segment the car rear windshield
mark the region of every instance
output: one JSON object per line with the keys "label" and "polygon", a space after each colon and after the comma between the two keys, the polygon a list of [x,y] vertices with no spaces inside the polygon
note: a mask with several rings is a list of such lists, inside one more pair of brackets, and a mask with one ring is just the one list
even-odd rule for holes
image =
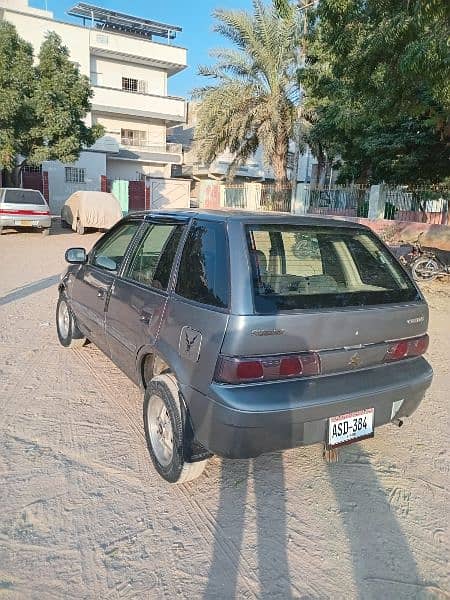
{"label": "car rear windshield", "polygon": [[28,205],[45,205],[45,201],[43,197],[39,192],[35,190],[15,189],[9,189],[5,191],[3,202],[6,203]]}
{"label": "car rear windshield", "polygon": [[419,300],[418,292],[401,267],[381,243],[371,232],[360,229],[268,224],[247,226],[247,237],[251,262],[255,309],[257,313],[266,314],[287,310],[371,305]]}

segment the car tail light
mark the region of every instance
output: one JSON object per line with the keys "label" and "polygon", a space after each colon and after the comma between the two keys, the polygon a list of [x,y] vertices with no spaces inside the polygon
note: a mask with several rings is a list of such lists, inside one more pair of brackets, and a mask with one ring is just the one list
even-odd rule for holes
{"label": "car tail light", "polygon": [[302,354],[291,355],[242,358],[220,356],[217,363],[215,374],[215,380],[219,382],[235,384],[259,381],[269,381],[316,375],[320,374],[321,367],[319,354],[314,353],[300,353]]}
{"label": "car tail light", "polygon": [[425,335],[415,338],[404,340],[395,341],[389,343],[387,352],[385,356],[385,362],[391,362],[407,358],[421,356],[427,351],[429,343],[429,337],[426,333]]}
{"label": "car tail light", "polygon": [[0,214],[15,215],[24,215],[29,216],[34,215],[43,216],[48,215],[50,214],[49,210],[44,209],[42,210],[38,210],[16,209],[0,209]]}

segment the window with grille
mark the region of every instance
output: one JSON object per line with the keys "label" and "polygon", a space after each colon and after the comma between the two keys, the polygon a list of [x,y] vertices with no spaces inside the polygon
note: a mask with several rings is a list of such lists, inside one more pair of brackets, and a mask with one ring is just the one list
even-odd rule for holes
{"label": "window with grille", "polygon": [[85,183],[85,168],[65,167],[65,181],[68,183]]}
{"label": "window with grille", "polygon": [[137,93],[147,93],[147,82],[143,80],[138,80],[138,79],[122,77],[122,90]]}
{"label": "window with grille", "polygon": [[121,139],[123,145],[138,146],[147,146],[147,133],[146,131],[126,129],[121,129]]}
{"label": "window with grille", "polygon": [[23,173],[38,173],[38,174],[42,173],[42,165],[37,166],[33,165],[25,165],[23,168]]}

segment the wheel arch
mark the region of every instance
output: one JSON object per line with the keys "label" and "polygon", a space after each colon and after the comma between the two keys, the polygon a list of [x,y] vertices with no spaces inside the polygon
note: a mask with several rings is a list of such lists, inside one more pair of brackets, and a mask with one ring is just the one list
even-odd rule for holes
{"label": "wheel arch", "polygon": [[139,385],[141,388],[145,390],[147,386],[147,382],[154,377],[161,374],[172,373],[176,378],[176,373],[165,356],[158,350],[150,346],[146,346],[141,348],[137,356],[137,362],[136,366]]}

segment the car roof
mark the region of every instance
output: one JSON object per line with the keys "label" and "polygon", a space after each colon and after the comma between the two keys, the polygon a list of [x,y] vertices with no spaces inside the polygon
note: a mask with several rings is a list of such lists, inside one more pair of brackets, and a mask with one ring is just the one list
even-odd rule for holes
{"label": "car roof", "polygon": [[336,218],[324,217],[320,215],[297,215],[289,213],[273,212],[257,212],[244,210],[230,209],[197,209],[159,210],[138,212],[129,214],[130,217],[139,217],[148,220],[155,217],[168,218],[184,218],[188,219],[195,218],[213,221],[238,221],[243,223],[280,224],[307,225],[314,226],[337,227],[350,227],[354,228],[367,229],[365,225],[340,218]]}

